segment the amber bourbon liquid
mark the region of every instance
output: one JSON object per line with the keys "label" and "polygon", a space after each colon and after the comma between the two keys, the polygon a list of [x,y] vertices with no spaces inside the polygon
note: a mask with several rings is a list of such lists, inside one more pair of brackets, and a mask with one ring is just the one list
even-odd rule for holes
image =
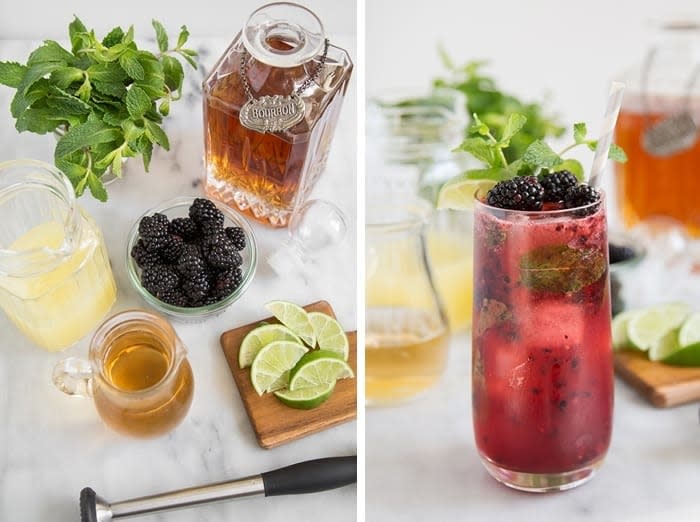
{"label": "amber bourbon liquid", "polygon": [[115,390],[105,386],[97,386],[95,390],[95,404],[102,419],[115,430],[128,435],[142,437],[152,437],[161,435],[171,430],[178,425],[188,411],[193,393],[193,379],[191,367],[185,359],[168,382],[162,382],[173,363],[168,353],[161,344],[144,333],[135,332],[123,335],[121,339],[117,340],[105,355],[103,363],[103,377]]}
{"label": "amber bourbon liquid", "polygon": [[[674,218],[683,224],[692,235],[700,236],[700,176],[697,169],[700,164],[700,139],[689,149],[667,157],[656,156],[649,153],[642,144],[643,134],[652,124],[683,109],[684,101],[651,100],[649,112],[643,112],[640,100],[631,99],[629,104],[621,110],[616,128],[616,142],[627,152],[628,162],[624,164],[616,164],[616,186],[618,202],[623,220],[626,226],[632,226],[645,219],[654,216],[666,216]],[[696,122],[700,122],[700,112],[695,108],[694,117]]]}
{"label": "amber bourbon liquid", "polygon": [[[299,94],[305,102],[305,119],[285,132],[261,133],[242,126],[239,120],[240,109],[247,101],[240,74],[240,62],[243,46],[237,38],[204,84],[205,157],[207,166],[205,189],[208,195],[242,211],[261,223],[277,227],[286,227],[291,212],[307,198],[325,166],[332,136],[339,114],[349,75],[343,69],[342,64],[334,63],[330,52],[319,80]],[[267,95],[291,95],[317,68],[320,56],[296,67],[284,68],[273,67],[257,61],[248,55],[248,82],[255,98]],[[266,41],[270,47],[283,51],[293,50],[293,45],[277,37]]]}

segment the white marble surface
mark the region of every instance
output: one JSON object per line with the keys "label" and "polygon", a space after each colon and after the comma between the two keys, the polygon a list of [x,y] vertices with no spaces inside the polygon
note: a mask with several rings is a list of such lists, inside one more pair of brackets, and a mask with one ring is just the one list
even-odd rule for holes
{"label": "white marble surface", "polygon": [[[277,277],[262,261],[247,293],[221,316],[198,325],[174,324],[176,331],[187,346],[196,384],[195,398],[186,420],[172,433],[156,440],[140,441],[117,435],[102,424],[89,399],[71,399],[52,387],[51,368],[65,356],[86,356],[89,336],[63,353],[50,354],[30,344],[0,312],[0,495],[0,521],[37,522],[78,520],[78,492],[86,485],[112,501],[259,473],[306,459],[356,453],[356,422],[351,422],[269,451],[259,448],[218,342],[224,330],[264,317],[263,303],[273,298],[305,303],[327,298],[345,329],[356,329],[355,221],[356,195],[356,85],[353,80],[345,102],[326,171],[312,196],[332,200],[346,213],[350,225],[345,241],[320,264],[313,281]],[[118,288],[118,300],[111,312],[145,306],[128,282],[124,264],[126,235],[136,217],[156,204],[176,196],[199,194],[203,168],[203,150],[200,85],[203,73],[224,50],[228,40],[193,40],[194,47],[201,51],[204,67],[195,73],[189,70],[183,100],[174,104],[166,128],[171,140],[171,152],[155,152],[149,175],[142,172],[142,165],[130,164],[125,179],[110,186],[110,201],[105,205],[85,197],[80,202],[102,227]],[[251,520],[262,521],[306,521],[316,512],[337,522],[355,520],[357,487],[351,486],[328,492],[292,497],[258,498],[139,518],[145,522]],[[9,111],[11,90],[0,86],[0,160],[28,157],[51,162],[54,144],[52,137],[16,133]],[[23,60],[39,42],[0,40],[0,59]],[[270,252],[286,235],[286,231],[254,226],[262,256]],[[330,33],[332,40],[355,56],[354,35]]]}

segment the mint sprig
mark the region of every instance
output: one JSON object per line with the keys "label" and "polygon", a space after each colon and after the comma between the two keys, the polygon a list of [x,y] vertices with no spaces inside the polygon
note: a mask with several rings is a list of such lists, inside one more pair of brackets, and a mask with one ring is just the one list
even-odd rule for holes
{"label": "mint sprig", "polygon": [[169,140],[162,127],[163,119],[170,113],[171,103],[181,98],[185,72],[179,58],[197,69],[196,52],[185,47],[189,34],[186,26],[181,27],[176,44],[171,47],[167,32],[160,22],[152,20],[159,52],[155,53],[139,48],[135,42],[133,25],[125,31],[120,27],[115,27],[101,40],[76,17],[68,26],[71,47],[68,51],[55,41],[47,40],[30,54],[25,64],[0,60],[0,83],[17,90],[9,107],[19,132],[27,131],[40,134],[55,133],[60,136],[54,152],[55,163],[70,179],[78,197],[88,188],[95,199],[106,202],[107,194],[101,178],[109,168],[119,178],[122,172],[122,162],[125,158],[141,156],[147,172],[155,145],[169,150]]}
{"label": "mint sprig", "polygon": [[[585,145],[591,150],[596,150],[597,140],[587,139],[587,129],[585,123],[575,123],[573,127],[573,143],[565,147],[559,152],[555,152],[544,140],[538,139],[530,143],[520,156],[509,162],[507,152],[513,141],[527,124],[527,118],[520,114],[511,114],[507,119],[499,135],[481,120],[478,115],[474,114],[472,124],[469,129],[469,136],[454,150],[466,152],[484,164],[487,168],[472,169],[461,175],[460,179],[486,179],[499,181],[521,175],[535,175],[545,172],[554,172],[564,170],[570,171],[580,180],[584,180],[584,169],[580,162],[573,158],[564,159],[564,154],[577,147]],[[627,157],[623,150],[613,143],[608,156],[612,161],[627,162]]]}

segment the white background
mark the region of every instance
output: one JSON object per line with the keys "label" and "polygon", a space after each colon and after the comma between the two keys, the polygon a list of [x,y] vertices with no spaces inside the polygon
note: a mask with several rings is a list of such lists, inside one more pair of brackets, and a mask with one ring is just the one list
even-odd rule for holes
{"label": "white background", "polygon": [[[74,14],[78,15],[88,28],[95,28],[99,34],[117,25],[134,25],[137,39],[144,33],[152,34],[150,22],[152,18],[158,19],[170,31],[174,31],[185,23],[193,36],[214,37],[233,37],[241,28],[243,22],[240,18],[240,13],[250,13],[268,1],[262,0],[122,0],[104,1],[96,0],[22,1],[0,0],[0,39],[58,39],[67,37],[67,27]],[[322,21],[327,31],[355,34],[356,30],[355,0],[294,0],[312,9]]]}

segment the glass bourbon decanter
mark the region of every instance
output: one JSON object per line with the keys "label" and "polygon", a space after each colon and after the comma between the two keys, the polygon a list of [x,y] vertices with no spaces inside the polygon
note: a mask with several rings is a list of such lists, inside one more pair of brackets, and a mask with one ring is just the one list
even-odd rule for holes
{"label": "glass bourbon decanter", "polygon": [[241,211],[260,222],[275,227],[285,227],[293,210],[306,201],[325,166],[331,142],[353,66],[347,52],[330,43],[317,16],[304,7],[289,3],[277,3],[264,6],[254,12],[203,83],[206,175],[204,188],[207,194]]}

